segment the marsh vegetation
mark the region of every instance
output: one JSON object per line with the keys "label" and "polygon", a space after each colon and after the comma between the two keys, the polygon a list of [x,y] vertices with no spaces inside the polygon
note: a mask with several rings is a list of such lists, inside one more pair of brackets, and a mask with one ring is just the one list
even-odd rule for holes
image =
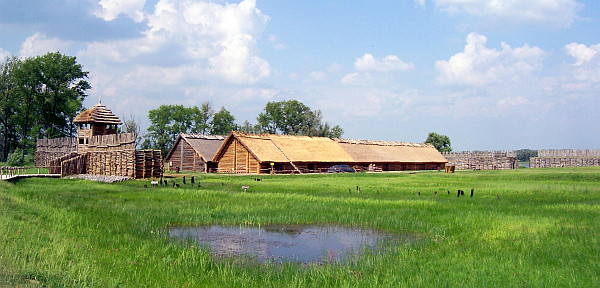
{"label": "marsh vegetation", "polygon": [[[459,171],[453,175],[438,172],[314,175],[267,175],[255,182],[255,176],[196,175],[196,183],[183,185],[181,178],[174,179],[181,187],[163,186],[150,188],[147,180],[108,184],[79,180],[53,179],[29,179],[12,183],[0,182],[0,286],[87,286],[106,287],[161,286],[205,287],[358,286],[453,286],[483,287],[488,286],[568,286],[591,287],[600,282],[600,168],[526,169],[498,171]],[[241,263],[231,258],[215,259],[208,249],[169,240],[168,227],[211,225],[227,226],[306,225],[327,225],[357,228],[411,236],[416,240],[407,245],[396,245],[382,253],[365,253],[351,261],[313,264],[291,262],[275,263]],[[458,189],[466,191],[465,196],[456,197]],[[250,186],[244,193],[241,186]]]}

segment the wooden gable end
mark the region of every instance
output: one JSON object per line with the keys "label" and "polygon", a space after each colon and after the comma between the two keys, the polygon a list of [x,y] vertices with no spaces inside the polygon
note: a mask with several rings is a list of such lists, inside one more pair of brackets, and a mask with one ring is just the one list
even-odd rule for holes
{"label": "wooden gable end", "polygon": [[260,173],[260,166],[259,162],[245,146],[235,137],[230,137],[226,142],[218,161],[218,171],[221,172],[246,173]]}
{"label": "wooden gable end", "polygon": [[175,144],[175,145],[170,152],[171,152],[165,160],[167,166],[170,171],[176,171],[178,167],[180,171],[187,171],[206,172],[206,164],[189,143],[188,143],[180,136]]}

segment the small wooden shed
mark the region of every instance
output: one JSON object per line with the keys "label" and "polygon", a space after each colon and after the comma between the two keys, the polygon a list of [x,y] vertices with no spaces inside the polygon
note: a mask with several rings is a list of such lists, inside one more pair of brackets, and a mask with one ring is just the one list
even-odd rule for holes
{"label": "small wooden shed", "polygon": [[220,147],[226,136],[216,135],[186,134],[182,132],[177,138],[164,160],[164,167],[172,171],[187,171],[208,172],[212,169],[217,169],[217,164],[211,161]]}

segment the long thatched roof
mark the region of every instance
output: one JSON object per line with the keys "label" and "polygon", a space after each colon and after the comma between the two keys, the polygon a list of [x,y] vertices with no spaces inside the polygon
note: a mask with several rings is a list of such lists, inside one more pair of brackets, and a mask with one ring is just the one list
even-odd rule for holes
{"label": "long thatched roof", "polygon": [[345,162],[352,161],[352,158],[335,142],[328,138],[320,137],[301,136],[279,135],[263,134],[257,135],[238,132],[233,132],[229,137],[234,137],[240,141],[261,162]]}
{"label": "long thatched roof", "polygon": [[112,113],[112,111],[105,106],[99,103],[91,108],[84,111],[75,117],[73,121],[75,123],[94,123],[114,125],[121,125],[122,123],[118,117]]}
{"label": "long thatched roof", "polygon": [[298,136],[263,134],[247,134],[239,132],[232,132],[215,155],[213,161],[218,161],[224,152],[228,143],[236,138],[260,163],[271,162],[277,163],[288,162],[317,162],[340,163],[441,163],[446,163],[446,160],[431,144],[384,141],[333,139],[321,137]]}

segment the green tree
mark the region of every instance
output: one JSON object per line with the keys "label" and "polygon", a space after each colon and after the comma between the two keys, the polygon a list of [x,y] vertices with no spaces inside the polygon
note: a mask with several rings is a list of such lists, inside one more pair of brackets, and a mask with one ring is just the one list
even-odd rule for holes
{"label": "green tree", "polygon": [[206,134],[206,132],[228,129],[226,115],[233,117],[228,111],[223,108],[217,113],[220,113],[216,123],[220,125],[217,130],[210,128],[214,121],[214,115],[211,121],[212,109],[209,102],[204,102],[201,109],[196,106],[190,107],[185,107],[182,105],[160,105],[157,109],[153,109],[148,112],[148,117],[150,124],[144,137],[142,148],[158,149],[162,151],[164,156],[177,137],[181,133],[199,133]]}
{"label": "green tree", "polygon": [[282,117],[283,112],[282,106],[282,102],[273,102],[269,101],[266,105],[263,111],[259,114],[257,118],[259,130],[266,133],[275,134],[282,129],[283,122]]}
{"label": "green tree", "polygon": [[517,157],[519,159],[517,160],[522,162],[527,161],[532,157],[537,157],[538,155],[538,150],[525,149],[521,149],[516,151]]}
{"label": "green tree", "polygon": [[[246,120],[242,125],[238,127],[239,131],[246,133],[256,133],[255,125],[254,127],[250,122]],[[260,133],[259,131],[258,133]]]}
{"label": "green tree", "polygon": [[148,118],[151,124],[148,128],[143,145],[144,148],[160,149],[164,155],[167,153],[169,148],[176,139],[179,133],[187,133],[192,126],[191,121],[190,109],[180,105],[161,105],[158,109],[153,109],[148,112]]}
{"label": "green tree", "polygon": [[224,135],[228,134],[232,131],[236,130],[236,126],[234,122],[235,120],[234,116],[227,110],[223,106],[219,111],[214,114],[211,123],[211,131],[210,129],[212,135]]}
{"label": "green tree", "polygon": [[342,128],[338,125],[335,125],[330,131],[330,138],[341,138],[344,132]]}
{"label": "green tree", "polygon": [[205,101],[200,108],[194,107],[195,117],[194,122],[195,124],[191,132],[196,133],[205,134],[210,131],[211,127],[210,120],[214,113],[214,112],[209,101]]}
{"label": "green tree", "polygon": [[[257,118],[258,124],[254,127],[257,132],[261,132],[275,134],[300,135],[328,137],[332,137],[332,131],[328,123],[322,121],[322,112],[319,110],[312,110],[304,104],[296,100],[286,100],[288,101],[268,102],[263,110]],[[338,125],[334,135],[340,137],[343,131]]]}
{"label": "green tree", "polygon": [[425,142],[425,143],[429,143],[433,145],[439,152],[450,152],[452,151],[450,138],[448,136],[435,133],[436,132],[430,132]]}
{"label": "green tree", "polygon": [[55,52],[46,54],[33,59],[36,69],[33,73],[40,73],[37,76],[40,82],[39,92],[36,95],[37,111],[37,115],[43,119],[39,123],[38,137],[52,138],[70,136],[75,133],[75,127],[73,120],[82,107],[82,103],[86,95],[85,91],[91,88],[88,82],[84,79],[88,77],[89,72],[83,70],[82,66],[76,62],[76,58]]}
{"label": "green tree", "polygon": [[15,57],[8,58],[0,65],[2,72],[0,78],[0,136],[2,148],[2,159],[6,159],[7,154],[19,147],[25,152],[34,151],[36,138],[44,137],[53,138],[73,135],[75,128],[72,122],[77,113],[81,111],[83,101],[86,96],[85,91],[91,87],[86,80],[88,74],[74,57],[63,55],[58,52],[42,55],[21,60]]}
{"label": "green tree", "polygon": [[136,138],[135,143],[135,147],[137,148],[142,138],[140,133],[141,129],[139,124],[138,123],[138,122],[133,114],[130,114],[129,118],[125,119],[123,123],[123,126],[121,132],[126,133],[132,133],[134,134]]}
{"label": "green tree", "polygon": [[16,56],[11,58],[7,58],[0,66],[0,116],[0,143],[2,146],[0,160],[6,160],[12,148],[16,147],[18,142],[16,133],[17,109],[16,84],[14,70],[19,66],[21,61]]}

